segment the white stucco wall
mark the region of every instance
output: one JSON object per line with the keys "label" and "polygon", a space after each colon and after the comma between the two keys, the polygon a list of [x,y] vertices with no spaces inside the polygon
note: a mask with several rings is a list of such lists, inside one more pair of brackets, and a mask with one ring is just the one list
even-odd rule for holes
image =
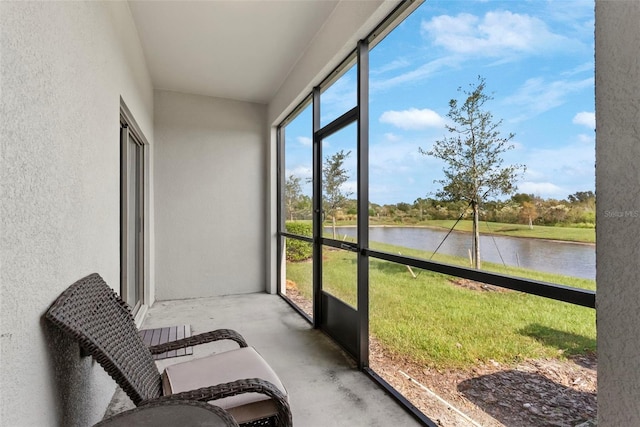
{"label": "white stucco wall", "polygon": [[125,2],[4,2],[0,3],[0,272],[0,426],[90,426],[101,418],[115,388],[114,382],[89,358],[79,358],[77,345],[72,344],[41,319],[42,314],[57,296],[71,283],[89,273],[98,272],[116,289],[119,285],[119,112],[121,95],[149,140],[153,141],[153,91],[128,6]]}
{"label": "white stucco wall", "polygon": [[596,144],[597,235],[597,285],[598,371],[598,427],[631,427],[640,425],[640,25],[640,1],[596,1],[596,117],[597,121]]}
{"label": "white stucco wall", "polygon": [[266,118],[266,107],[262,105],[166,91],[155,91],[155,150],[156,274],[156,298],[161,300],[190,298],[266,291],[264,240],[266,234],[264,216],[266,208],[265,159],[268,155],[265,130]]}

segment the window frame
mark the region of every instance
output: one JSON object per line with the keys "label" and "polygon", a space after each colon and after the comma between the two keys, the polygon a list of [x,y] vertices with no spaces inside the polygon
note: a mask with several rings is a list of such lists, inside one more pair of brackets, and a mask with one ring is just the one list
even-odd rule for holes
{"label": "window frame", "polygon": [[[129,109],[121,98],[120,111],[120,215],[120,294],[124,301],[130,305],[133,316],[140,321],[144,313],[143,307],[147,305],[149,292],[148,280],[149,276],[149,198],[149,143]],[[131,231],[127,220],[130,208],[129,203],[130,197],[129,184],[132,177],[129,173],[128,165],[130,161],[128,144],[131,137],[138,148],[138,153],[135,159],[136,163],[133,171],[137,185],[137,198],[139,216],[136,226],[137,231],[141,234],[135,242],[136,257],[135,262],[136,266],[137,301],[129,301],[129,292],[128,285],[129,281],[128,260],[131,249],[128,244]]]}
{"label": "window frame", "polygon": [[[368,194],[369,187],[368,164],[368,124],[368,75],[358,73],[358,106],[324,126],[320,127],[319,105],[321,93],[341,76],[344,71],[353,64],[354,57],[360,49],[364,49],[368,68],[368,55],[371,49],[418,7],[422,4],[423,0],[409,0],[402,3],[365,38],[359,41],[337,68],[331,71],[286,117],[277,127],[277,221],[277,293],[316,328],[320,327],[317,320],[311,318],[281,291],[283,280],[282,272],[285,261],[283,242],[285,238],[302,240],[314,244],[314,267],[317,263],[320,245],[331,245],[331,239],[322,238],[321,209],[320,201],[322,189],[318,178],[321,174],[318,157],[322,154],[317,140],[342,128],[354,116],[358,116],[358,132],[365,132],[366,145],[360,147],[364,167],[358,169],[364,171],[364,175],[358,177],[358,201],[360,216],[367,216],[358,225],[358,246],[353,248],[359,252],[358,307],[362,307],[361,315],[366,318],[359,326],[361,334],[358,367],[389,393],[417,419],[425,425],[436,426],[433,422],[415,407],[400,393],[368,366],[369,294],[368,260],[372,258],[471,280],[589,308],[596,309],[596,291],[555,284],[437,262],[370,249],[368,225]],[[314,155],[313,159],[314,179],[313,205],[314,213],[314,238],[309,238],[287,233],[283,216],[284,154],[285,139],[284,127],[309,105],[310,101],[314,110],[313,132],[314,136]],[[317,283],[321,278],[321,272],[313,271],[314,290],[318,287]],[[317,307],[319,296],[314,293],[314,317],[320,312]],[[363,54],[359,53],[358,57],[362,60]]]}

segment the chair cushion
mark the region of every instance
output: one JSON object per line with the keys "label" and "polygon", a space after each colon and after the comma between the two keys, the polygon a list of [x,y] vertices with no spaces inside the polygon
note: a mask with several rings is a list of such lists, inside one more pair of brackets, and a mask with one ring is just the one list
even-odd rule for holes
{"label": "chair cushion", "polygon": [[[211,355],[206,357],[168,366],[162,375],[163,394],[168,395],[248,378],[258,378],[271,382],[287,397],[286,390],[273,370],[253,347],[246,347]],[[246,393],[215,400],[210,402],[228,411],[240,424],[272,416],[277,413],[276,407],[268,396],[257,393]]]}

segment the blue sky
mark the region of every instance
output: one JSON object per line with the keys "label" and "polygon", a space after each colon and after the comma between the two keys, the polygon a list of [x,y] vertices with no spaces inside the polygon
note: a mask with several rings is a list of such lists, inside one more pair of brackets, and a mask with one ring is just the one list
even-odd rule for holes
{"label": "blue sky", "polygon": [[[440,186],[433,181],[442,177],[443,164],[439,160],[420,154],[419,149],[429,150],[435,141],[446,136],[448,100],[463,97],[457,88],[475,84],[479,75],[486,79],[486,91],[495,98],[485,105],[493,114],[495,120],[503,120],[501,131],[505,136],[512,132],[514,149],[504,155],[505,164],[524,164],[528,168],[517,184],[519,192],[531,193],[541,197],[562,199],[577,191],[594,190],[595,170],[594,55],[594,2],[588,0],[572,1],[516,0],[510,1],[427,1],[370,52],[370,201],[377,204],[411,202],[420,197],[432,196]],[[286,174],[308,178],[311,170],[311,114],[310,107],[286,127]],[[356,99],[355,68],[350,70],[321,96],[322,125],[326,124],[355,105]],[[323,142],[323,158],[342,149],[353,151],[346,164],[352,178],[344,186],[345,191],[355,192],[355,126],[330,137]],[[310,187],[305,185],[304,192],[310,195]]]}

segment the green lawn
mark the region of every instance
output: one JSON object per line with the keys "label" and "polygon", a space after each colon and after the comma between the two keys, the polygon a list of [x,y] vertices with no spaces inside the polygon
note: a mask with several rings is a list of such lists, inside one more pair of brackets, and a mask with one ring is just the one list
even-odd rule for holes
{"label": "green lawn", "polygon": [[[588,243],[595,243],[595,228],[580,228],[556,226],[535,226],[531,230],[527,225],[489,222],[480,222],[480,232],[484,234],[492,234],[519,237],[537,238]],[[449,229],[454,225],[455,220],[432,220],[424,222],[425,225],[435,227]],[[455,229],[461,231],[472,232],[472,220],[463,220],[458,223]]]}
{"label": "green lawn", "polygon": [[[543,226],[535,225],[531,230],[527,225],[521,224],[500,223],[492,222],[480,222],[480,234],[491,234],[516,237],[523,237],[555,240],[586,243],[595,243],[595,228],[566,227],[562,226]],[[448,230],[455,224],[456,220],[428,220],[419,222],[415,224],[405,224],[388,221],[376,221],[375,218],[370,218],[370,226],[380,225],[401,227],[406,226],[410,226],[442,228]],[[460,220],[454,229],[458,231],[472,232],[472,220]],[[336,226],[342,226],[355,225],[357,222],[353,221],[339,221]],[[331,225],[327,222],[325,226]]]}
{"label": "green lawn", "polygon": [[[470,290],[453,284],[454,278],[433,272],[413,270],[419,276],[414,280],[405,266],[384,261],[372,259],[370,263],[370,331],[388,349],[430,366],[438,368],[463,368],[492,359],[501,363],[510,363],[529,358],[560,357],[596,351],[595,310],[512,291],[503,292]],[[356,298],[356,269],[354,253],[329,249],[323,255],[324,282],[326,290],[354,306]],[[311,262],[287,263],[287,278],[295,283],[303,294],[311,299]],[[594,281],[521,270],[518,275],[571,286],[595,289]],[[485,264],[486,268],[500,271],[500,267]]]}

